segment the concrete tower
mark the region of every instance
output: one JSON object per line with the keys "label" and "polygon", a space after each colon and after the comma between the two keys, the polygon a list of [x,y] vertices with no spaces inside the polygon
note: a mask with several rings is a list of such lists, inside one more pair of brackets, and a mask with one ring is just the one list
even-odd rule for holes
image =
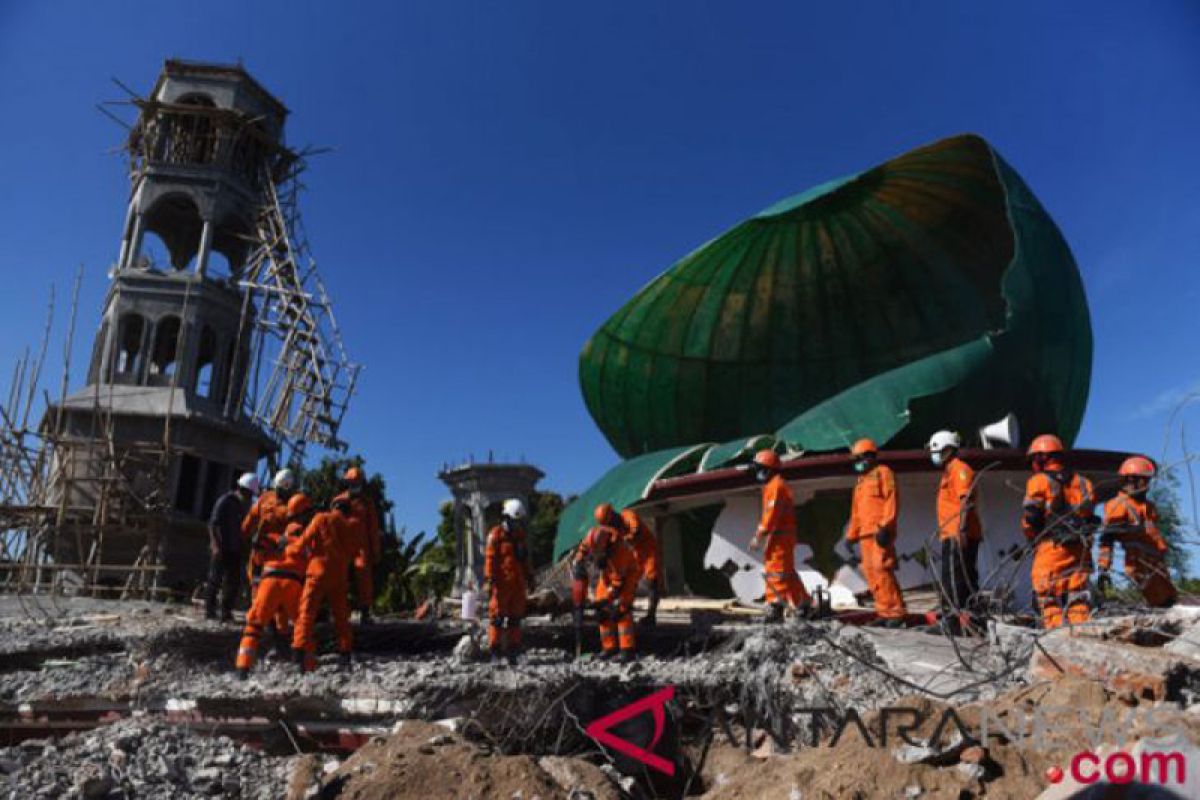
{"label": "concrete tower", "polygon": [[[281,143],[287,109],[240,67],[168,60],[150,96],[138,102],[140,114],[129,142],[132,192],[89,369],[87,386],[49,409],[47,423],[57,425],[62,444],[51,494],[67,508],[98,507],[114,478],[136,493],[142,486],[144,505],[159,510],[162,524],[154,537],[155,559],[166,566],[168,583],[196,577],[203,566],[206,543],[203,522],[217,497],[276,447],[271,438],[250,420],[244,408],[256,308],[238,280],[256,241],[256,223],[269,200],[275,176],[291,156]],[[124,537],[118,525],[104,537],[104,563],[131,562],[146,541],[140,534]],[[56,558],[87,559],[86,542],[61,544]],[[149,237],[157,237],[166,253],[165,264],[148,256]]]}

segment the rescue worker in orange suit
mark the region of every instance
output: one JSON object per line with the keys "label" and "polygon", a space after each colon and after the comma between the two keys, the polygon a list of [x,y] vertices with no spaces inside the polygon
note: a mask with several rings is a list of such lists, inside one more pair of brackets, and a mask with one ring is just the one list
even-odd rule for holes
{"label": "rescue worker in orange suit", "polygon": [[360,613],[360,623],[370,623],[370,609],[374,599],[373,572],[381,557],[381,534],[379,518],[374,501],[366,494],[366,480],[361,467],[351,466],[343,476],[344,491],[334,499],[344,501],[348,504],[350,521],[356,543],[353,558],[356,602]]}
{"label": "rescue worker in orange suit", "polygon": [[1076,624],[1086,622],[1090,617],[1090,594],[1088,584],[1091,571],[1091,546],[1095,523],[1093,486],[1089,480],[1070,469],[1066,461],[1062,442],[1054,435],[1041,435],[1034,439],[1027,452],[1033,473],[1028,480],[1023,504],[1022,527],[1025,537],[1033,543],[1032,588],[1046,629],[1060,627],[1063,623]]}
{"label": "rescue worker in orange suit", "polygon": [[768,609],[766,622],[782,621],[785,602],[802,617],[810,616],[812,608],[811,599],[795,569],[795,550],[797,538],[794,497],[782,475],[782,465],[779,456],[771,450],[761,450],[754,456],[754,473],[756,481],[763,483],[761,520],[750,544],[751,550],[757,550],[766,541],[763,559]]}
{"label": "rescue worker in orange suit", "polygon": [[1167,608],[1175,604],[1178,594],[1170,578],[1166,558],[1168,547],[1158,527],[1158,512],[1156,506],[1147,496],[1151,480],[1156,476],[1156,468],[1153,462],[1143,456],[1135,456],[1125,460],[1118,470],[1122,483],[1119,493],[1105,504],[1103,525],[1100,535],[1098,588],[1104,593],[1112,586],[1108,572],[1112,565],[1114,544],[1120,543],[1124,549],[1125,572],[1151,607]]}
{"label": "rescue worker in orange suit", "polygon": [[641,573],[640,579],[645,581],[649,587],[648,610],[641,623],[651,626],[656,625],[656,615],[661,593],[663,580],[661,566],[661,558],[657,538],[651,529],[633,509],[626,509],[617,514],[610,504],[603,506],[612,513],[601,523],[617,530],[631,546],[638,561]]}
{"label": "rescue worker in orange suit", "polygon": [[298,493],[290,496],[286,509],[288,524],[283,534],[262,550],[262,571],[259,585],[249,612],[235,664],[239,677],[245,678],[254,665],[262,637],[269,622],[274,620],[280,632],[287,631],[298,616],[308,560],[302,536],[313,515],[312,504],[306,495]]}
{"label": "rescue worker in orange suit", "polygon": [[851,449],[855,470],[859,475],[854,488],[850,518],[845,536],[851,549],[856,542],[861,546],[861,563],[875,606],[875,611],[885,627],[901,627],[906,613],[904,599],[895,575],[897,564],[895,545],[897,532],[898,498],[894,473],[889,467],[878,463],[878,448],[872,440],[863,438],[856,442]]}
{"label": "rescue worker in orange suit", "polygon": [[323,602],[329,602],[341,667],[348,668],[351,662],[352,634],[348,593],[348,571],[358,543],[349,517],[349,504],[343,499],[335,499],[331,510],[317,513],[309,523],[301,537],[301,545],[309,557],[293,640],[293,655],[303,672],[313,671],[316,665],[316,644],[315,629],[318,613]]}
{"label": "rescue worker in orange suit", "polygon": [[484,567],[484,595],[489,597],[488,612],[489,618],[488,639],[492,663],[500,663],[502,658],[515,665],[521,650],[521,621],[526,611],[527,592],[532,573],[532,568],[524,522],[527,513],[524,504],[518,499],[509,499],[503,503],[501,523],[490,530],[486,541]]}
{"label": "rescue worker in orange suit", "polygon": [[594,515],[598,525],[592,528],[577,549],[573,564],[573,576],[575,580],[575,598],[577,608],[586,597],[589,563],[596,565],[598,575],[593,596],[593,604],[598,618],[602,649],[601,658],[610,659],[616,657],[625,662],[636,659],[636,643],[632,613],[636,588],[641,576],[641,569],[632,547],[619,530],[602,522],[613,518],[614,512],[611,505],[604,503],[595,508]]}
{"label": "rescue worker in orange suit", "polygon": [[[242,522],[242,534],[250,544],[250,558],[248,564],[252,603],[257,594],[266,553],[276,549],[276,545],[289,523],[288,502],[294,491],[296,482],[292,470],[284,468],[278,471],[273,478],[271,488],[260,495]],[[286,622],[282,616],[273,622],[277,632],[286,631]]]}
{"label": "rescue worker in orange suit", "polygon": [[958,434],[944,430],[934,433],[927,445],[933,464],[943,469],[938,491],[936,507],[938,530],[941,548],[940,589],[944,623],[949,634],[961,633],[964,616],[969,619],[970,607],[978,586],[977,559],[982,530],[978,513],[974,470],[958,456],[961,440]]}

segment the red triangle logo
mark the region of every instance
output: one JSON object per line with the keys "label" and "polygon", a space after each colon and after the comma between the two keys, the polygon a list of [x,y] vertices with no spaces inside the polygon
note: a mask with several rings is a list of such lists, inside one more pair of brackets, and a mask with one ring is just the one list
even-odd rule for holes
{"label": "red triangle logo", "polygon": [[[665,725],[665,704],[674,698],[674,686],[665,688],[594,721],[587,726],[586,733],[598,742],[645,764],[649,767],[670,776],[674,776],[675,768],[674,763],[652,752],[663,734]],[[655,733],[648,750],[611,734],[609,729],[648,710],[651,712],[655,723]]]}

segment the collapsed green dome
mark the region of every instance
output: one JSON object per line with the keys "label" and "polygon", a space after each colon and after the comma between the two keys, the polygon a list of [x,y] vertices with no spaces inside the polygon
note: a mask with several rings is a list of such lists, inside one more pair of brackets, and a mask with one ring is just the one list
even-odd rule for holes
{"label": "collapsed green dome", "polygon": [[1088,308],[1077,266],[1057,226],[1018,176],[982,138],[965,134],[919,148],[857,175],[831,182],[776,204],[692,252],[645,287],[591,336],[580,357],[580,379],[587,408],[613,447],[625,457],[678,447],[772,433],[796,448],[833,451],[864,435],[892,447],[918,446],[933,430],[949,427],[967,432],[1012,412],[1025,433],[1054,432],[1070,443],[1081,425],[1090,382],[1092,342]]}

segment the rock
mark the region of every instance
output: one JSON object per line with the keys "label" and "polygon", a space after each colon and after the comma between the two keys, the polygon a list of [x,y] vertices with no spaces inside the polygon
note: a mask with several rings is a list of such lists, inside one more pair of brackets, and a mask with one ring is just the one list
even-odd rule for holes
{"label": "rock", "polygon": [[192,783],[197,784],[206,784],[215,782],[219,783],[222,777],[222,771],[214,767],[209,767],[200,769],[192,773],[191,778]]}
{"label": "rock", "polygon": [[976,745],[965,748],[959,756],[960,761],[971,764],[980,764],[988,759],[988,753],[987,749],[981,746]]}
{"label": "rock", "polygon": [[902,764],[909,764],[926,763],[938,754],[932,747],[907,744],[892,751],[893,757]]}
{"label": "rock", "polygon": [[[461,733],[465,728],[468,720],[461,717],[456,717],[437,720],[435,724],[445,728],[453,733]],[[397,726],[401,725],[398,721]]]}
{"label": "rock", "polygon": [[765,760],[778,755],[778,749],[774,739],[770,736],[766,736],[761,743],[751,754],[754,758]]}
{"label": "rock", "polygon": [[985,769],[981,764],[963,762],[956,765],[956,769],[962,776],[968,780],[981,780],[987,774]]}
{"label": "rock", "polygon": [[480,660],[481,650],[474,637],[469,633],[463,635],[453,650],[453,657],[456,662],[460,664],[466,664],[475,662]]}
{"label": "rock", "polygon": [[906,787],[904,791],[904,796],[907,798],[915,798],[920,797],[924,790],[918,785],[913,784]]}
{"label": "rock", "polygon": [[439,747],[453,744],[455,741],[454,737],[446,734],[442,734],[431,738],[427,742],[427,744],[433,747]]}

